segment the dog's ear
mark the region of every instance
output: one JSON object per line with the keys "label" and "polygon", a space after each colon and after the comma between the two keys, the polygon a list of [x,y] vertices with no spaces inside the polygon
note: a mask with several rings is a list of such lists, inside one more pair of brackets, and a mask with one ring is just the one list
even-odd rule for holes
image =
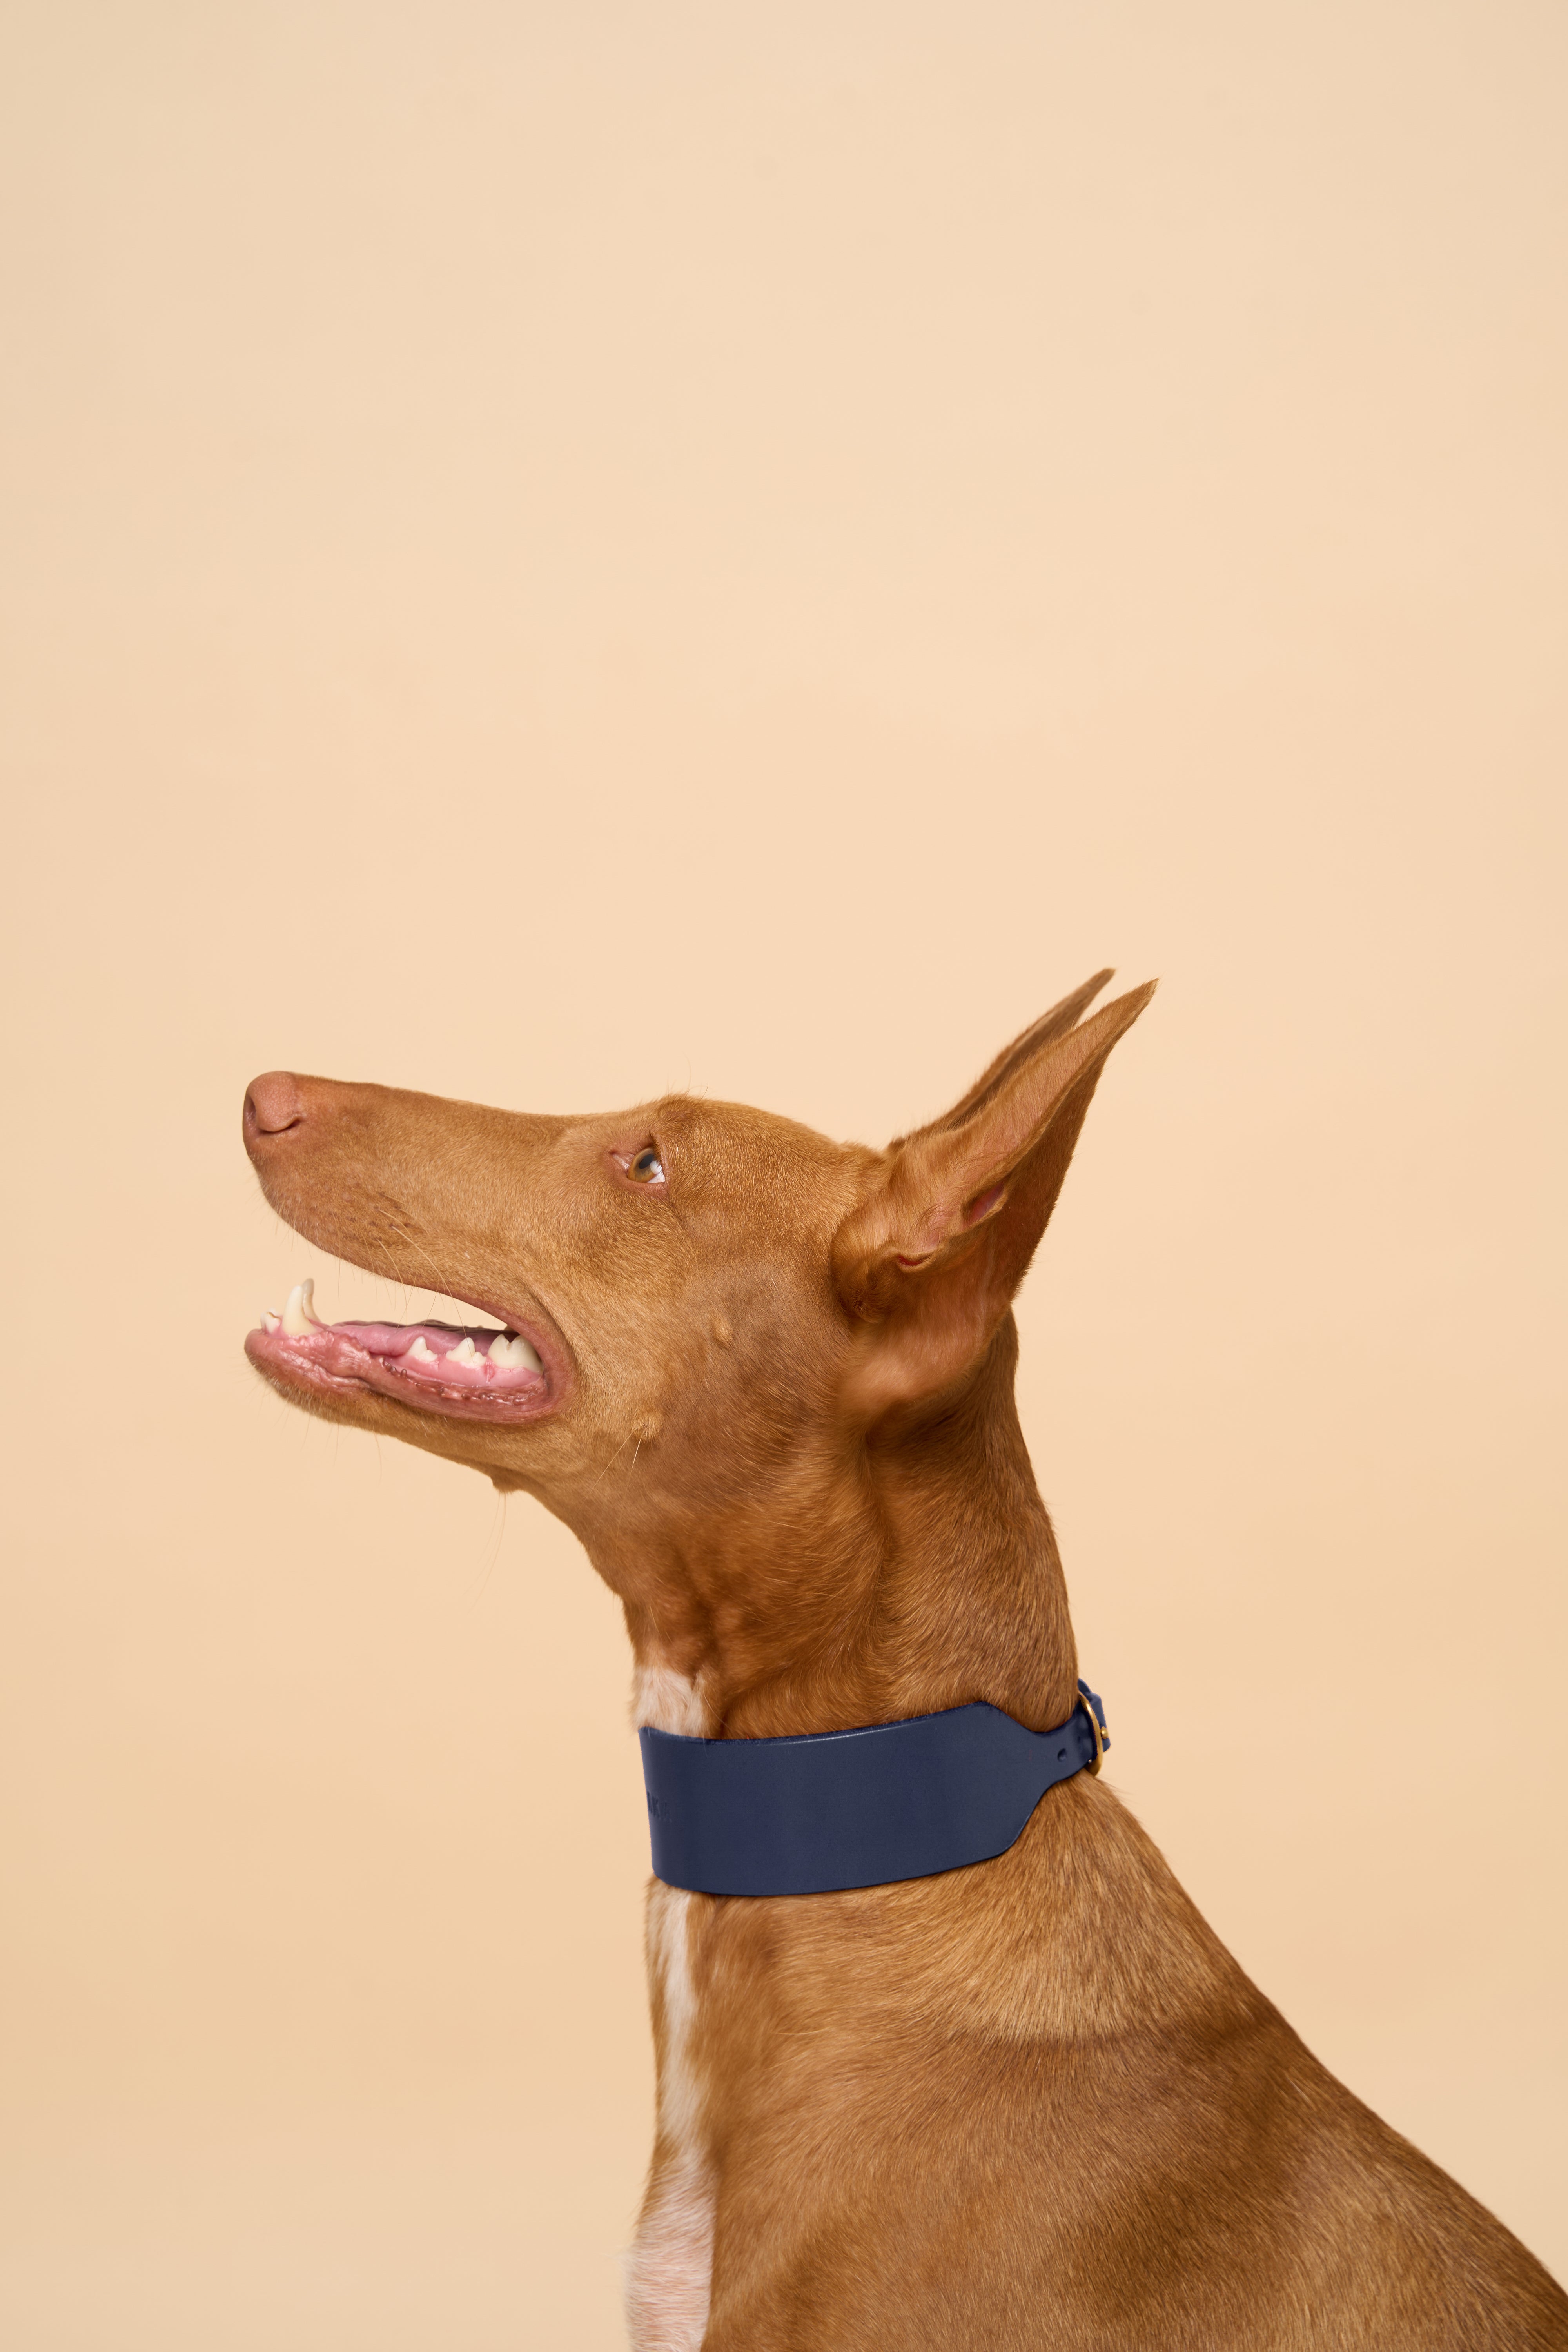
{"label": "dog's ear", "polygon": [[879,1182],[840,1226],[833,1245],[833,1270],[840,1297],[863,1328],[848,1380],[854,1405],[870,1415],[938,1393],[964,1373],[984,1354],[1026,1272],[1058,1197],[1089,1101],[1110,1051],[1151,1000],[1154,982],[1121,996],[1079,1024],[1077,1018],[1110,975],[1102,971],[1023,1033],[947,1115],[890,1146]]}

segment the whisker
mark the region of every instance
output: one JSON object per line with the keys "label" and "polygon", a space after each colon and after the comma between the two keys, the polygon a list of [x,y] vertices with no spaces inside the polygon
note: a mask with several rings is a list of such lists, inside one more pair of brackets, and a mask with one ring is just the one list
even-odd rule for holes
{"label": "whisker", "polygon": [[603,1466],[595,1483],[595,1487],[602,1482],[624,1451],[626,1444],[631,1442],[632,1433],[628,1432],[615,1451]]}
{"label": "whisker", "polygon": [[478,1587],[467,1597],[467,1606],[477,1607],[483,1596],[499,1557],[505,1535],[507,1520],[506,1507],[509,1497],[505,1493],[496,1493],[494,1499],[497,1508],[492,1511],[492,1536],[488,1544],[488,1555]]}
{"label": "whisker", "polygon": [[403,1226],[395,1217],[390,1215],[384,1208],[383,1214],[408,1246],[418,1254],[437,1277],[433,1287],[443,1296],[450,1296],[439,1278],[442,1270],[415,1236]]}

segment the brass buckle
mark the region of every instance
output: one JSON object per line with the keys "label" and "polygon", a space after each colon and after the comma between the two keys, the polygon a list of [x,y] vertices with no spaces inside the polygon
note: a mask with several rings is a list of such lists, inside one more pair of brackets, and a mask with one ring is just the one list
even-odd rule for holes
{"label": "brass buckle", "polygon": [[1076,1694],[1075,1705],[1083,1709],[1089,1720],[1094,1743],[1094,1757],[1089,1769],[1092,1777],[1098,1777],[1101,1771],[1104,1751],[1104,1738],[1100,1723],[1089,1699],[1082,1691]]}

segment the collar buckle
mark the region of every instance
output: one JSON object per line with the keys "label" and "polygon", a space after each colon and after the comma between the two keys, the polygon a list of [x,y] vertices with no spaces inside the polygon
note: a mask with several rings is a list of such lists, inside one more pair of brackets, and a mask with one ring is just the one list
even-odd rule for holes
{"label": "collar buckle", "polygon": [[1087,1687],[1080,1683],[1075,1700],[1076,1706],[1082,1708],[1089,1725],[1094,1747],[1093,1758],[1088,1768],[1091,1777],[1099,1777],[1101,1771],[1106,1741],[1098,1714]]}

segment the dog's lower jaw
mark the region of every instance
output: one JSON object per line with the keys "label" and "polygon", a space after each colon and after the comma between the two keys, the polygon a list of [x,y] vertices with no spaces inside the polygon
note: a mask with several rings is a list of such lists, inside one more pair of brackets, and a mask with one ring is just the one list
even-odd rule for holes
{"label": "dog's lower jaw", "polygon": [[698,2352],[706,2331],[710,2306],[716,2191],[702,2134],[701,2105],[691,2050],[696,2007],[688,1946],[691,1895],[655,1882],[647,1894],[647,1944],[650,1987],[659,2032],[658,2143],[638,2231],[626,2267],[627,2328],[634,2352]]}

